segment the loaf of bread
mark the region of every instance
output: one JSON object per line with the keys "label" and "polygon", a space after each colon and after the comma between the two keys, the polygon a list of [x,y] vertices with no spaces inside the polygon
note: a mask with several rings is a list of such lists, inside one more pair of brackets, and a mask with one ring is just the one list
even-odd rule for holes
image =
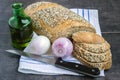
{"label": "loaf of bread", "polygon": [[87,21],[83,18],[77,14],[62,6],[58,4],[49,2],[38,2],[34,3],[30,5],[25,9],[25,13],[29,16],[30,16],[33,22],[33,27],[34,31],[38,34],[47,36],[51,41],[52,42],[56,39],[60,37],[61,37],[65,36],[63,37],[71,38],[73,33],[80,31],[84,31],[96,33],[96,32],[93,26]]}
{"label": "loaf of bread", "polygon": [[101,69],[99,70],[105,69],[105,70],[110,68],[112,64],[112,58],[111,60],[112,54],[111,56],[110,46],[109,44],[104,38],[97,34],[89,32],[77,32],[73,34],[72,37],[74,46],[74,50],[73,55],[84,64],[91,67],[95,67]]}

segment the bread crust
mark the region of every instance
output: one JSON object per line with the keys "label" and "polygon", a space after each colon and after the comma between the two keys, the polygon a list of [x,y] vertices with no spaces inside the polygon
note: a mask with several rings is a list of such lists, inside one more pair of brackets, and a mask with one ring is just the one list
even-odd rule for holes
{"label": "bread crust", "polygon": [[56,39],[63,36],[66,37],[71,38],[72,34],[79,31],[86,31],[96,33],[96,31],[94,27],[87,21],[82,17],[66,8],[62,6],[55,3],[45,2],[36,2],[38,3],[34,3],[28,6],[25,10],[26,14],[31,17],[31,18],[33,22],[33,28],[36,33],[41,35],[42,34],[48,37],[52,43],[55,39]]}
{"label": "bread crust", "polygon": [[105,42],[104,38],[97,34],[89,32],[77,32],[72,35],[72,39],[76,42],[89,43],[93,44],[97,44]]}
{"label": "bread crust", "polygon": [[99,62],[95,63],[89,62],[83,58],[76,54],[74,55],[79,61],[80,59],[80,62],[87,66],[95,68],[99,68],[101,70],[106,70],[110,69],[112,65],[112,62],[111,57],[108,61],[97,63]]}
{"label": "bread crust", "polygon": [[51,3],[49,2],[38,2],[34,3],[30,5],[28,6],[30,7],[25,8],[25,13],[30,16],[33,16],[31,15],[37,11],[48,8],[49,6],[49,8],[52,7],[50,8],[54,7],[53,8],[57,6],[58,7],[62,7],[60,5]]}
{"label": "bread crust", "polygon": [[[111,51],[109,50],[105,51],[107,52],[97,54],[95,53],[90,52],[86,50],[81,47],[77,46],[74,46],[78,48],[76,51],[75,49],[73,53],[74,55],[78,55],[86,60],[86,61],[95,63],[99,62],[103,62],[108,61],[111,57]],[[75,54],[74,53],[75,51]]]}
{"label": "bread crust", "polygon": [[104,42],[99,44],[95,44],[85,43],[78,43],[74,42],[75,46],[77,46],[83,48],[83,49],[93,53],[100,54],[105,52],[109,50],[110,48],[110,44],[106,41]]}

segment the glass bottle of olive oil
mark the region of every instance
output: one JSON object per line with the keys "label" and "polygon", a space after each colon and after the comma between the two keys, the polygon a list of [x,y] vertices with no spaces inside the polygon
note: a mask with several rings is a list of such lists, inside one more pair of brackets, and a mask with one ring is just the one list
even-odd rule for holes
{"label": "glass bottle of olive oil", "polygon": [[31,18],[24,13],[24,11],[22,3],[16,3],[12,4],[12,6],[13,16],[9,19],[8,23],[9,23],[10,30],[12,42],[13,47],[17,49],[23,50],[29,43],[31,39],[33,34],[32,23]]}

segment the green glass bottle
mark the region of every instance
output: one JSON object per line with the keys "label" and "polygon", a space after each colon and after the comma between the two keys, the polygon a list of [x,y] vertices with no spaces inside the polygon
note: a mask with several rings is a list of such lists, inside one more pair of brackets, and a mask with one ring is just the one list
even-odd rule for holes
{"label": "green glass bottle", "polygon": [[17,49],[23,50],[29,43],[31,39],[33,34],[32,23],[31,18],[24,13],[24,9],[22,3],[16,3],[12,4],[12,6],[13,16],[9,19],[8,23],[10,28],[10,30],[12,42],[13,47]]}

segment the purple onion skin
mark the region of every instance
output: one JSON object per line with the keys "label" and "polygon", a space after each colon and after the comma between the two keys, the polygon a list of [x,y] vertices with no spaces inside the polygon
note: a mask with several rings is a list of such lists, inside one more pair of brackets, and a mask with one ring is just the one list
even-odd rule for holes
{"label": "purple onion skin", "polygon": [[71,55],[73,50],[73,45],[71,41],[67,38],[66,37],[62,37],[57,39],[53,42],[52,46],[52,50],[56,57],[67,57]]}

